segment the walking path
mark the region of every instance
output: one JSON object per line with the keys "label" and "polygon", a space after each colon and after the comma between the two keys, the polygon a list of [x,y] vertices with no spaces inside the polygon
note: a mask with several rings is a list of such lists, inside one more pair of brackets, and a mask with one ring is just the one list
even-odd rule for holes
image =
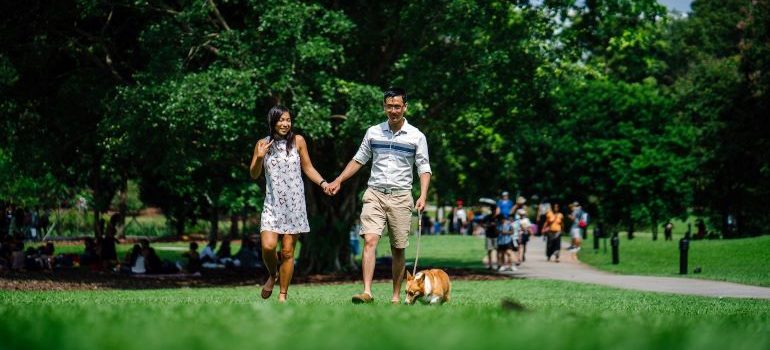
{"label": "walking path", "polygon": [[629,275],[621,275],[598,270],[579,261],[573,253],[562,250],[560,263],[548,262],[545,257],[545,244],[540,237],[533,237],[529,243],[525,261],[513,275],[527,278],[540,279],[550,279],[597,284],[627,289],[682,294],[719,297],[770,299],[770,288],[745,285],[727,282],[687,278],[662,277]]}

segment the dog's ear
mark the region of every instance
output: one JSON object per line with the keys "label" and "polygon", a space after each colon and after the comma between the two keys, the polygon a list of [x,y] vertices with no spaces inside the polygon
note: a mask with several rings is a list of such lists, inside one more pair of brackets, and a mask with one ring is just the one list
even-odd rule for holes
{"label": "dog's ear", "polygon": [[414,279],[414,277],[407,269],[406,274],[407,281],[410,281]]}
{"label": "dog's ear", "polygon": [[422,282],[424,281],[426,277],[426,273],[422,273],[418,279],[418,281]]}

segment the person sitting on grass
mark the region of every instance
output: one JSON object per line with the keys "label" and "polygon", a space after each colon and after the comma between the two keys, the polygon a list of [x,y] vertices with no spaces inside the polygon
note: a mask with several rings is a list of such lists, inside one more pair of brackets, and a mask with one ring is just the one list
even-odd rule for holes
{"label": "person sitting on grass", "polygon": [[246,236],[242,239],[242,243],[241,247],[234,257],[234,262],[237,266],[248,269],[258,268],[262,266],[260,262],[261,258],[259,255],[259,251],[255,242],[250,237]]}
{"label": "person sitting on grass", "polygon": [[217,243],[216,238],[212,238],[206,246],[200,253],[200,258],[202,263],[216,263],[218,259],[216,254],[215,250]]}
{"label": "person sitting on grass", "polygon": [[233,262],[231,250],[231,243],[229,239],[223,239],[219,249],[216,254],[216,261],[219,263],[228,267],[233,267]]}
{"label": "person sitting on grass", "polygon": [[84,239],[84,251],[82,255],[81,253],[80,260],[80,266],[86,266],[91,267],[99,263],[99,256],[97,255],[97,251],[94,239],[90,237]]}
{"label": "person sitting on grass", "polygon": [[132,248],[126,255],[120,267],[120,272],[128,274],[142,274],[146,273],[145,260],[142,254],[142,249],[139,244],[135,244]]}
{"label": "person sitting on grass", "polygon": [[143,238],[140,242],[142,249],[142,255],[144,259],[147,274],[157,274],[164,273],[163,263],[155,251],[150,245],[149,240]]}
{"label": "person sitting on grass", "polygon": [[187,273],[195,273],[200,272],[201,266],[200,256],[197,250],[199,247],[197,242],[191,242],[189,245],[189,250],[181,254],[186,261],[182,261],[177,264],[177,267],[181,270]]}

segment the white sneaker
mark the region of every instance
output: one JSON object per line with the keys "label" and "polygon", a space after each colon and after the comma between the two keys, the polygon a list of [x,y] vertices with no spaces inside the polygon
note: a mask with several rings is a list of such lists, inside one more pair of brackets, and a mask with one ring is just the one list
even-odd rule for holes
{"label": "white sneaker", "polygon": [[518,269],[514,266],[512,266],[508,269],[511,271],[518,271]]}

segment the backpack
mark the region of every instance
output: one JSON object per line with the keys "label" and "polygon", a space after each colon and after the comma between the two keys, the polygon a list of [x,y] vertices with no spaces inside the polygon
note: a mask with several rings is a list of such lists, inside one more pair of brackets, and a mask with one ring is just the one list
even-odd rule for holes
{"label": "backpack", "polygon": [[589,218],[587,212],[583,211],[582,210],[580,217],[580,219],[578,223],[578,227],[585,229],[588,225],[588,220]]}

